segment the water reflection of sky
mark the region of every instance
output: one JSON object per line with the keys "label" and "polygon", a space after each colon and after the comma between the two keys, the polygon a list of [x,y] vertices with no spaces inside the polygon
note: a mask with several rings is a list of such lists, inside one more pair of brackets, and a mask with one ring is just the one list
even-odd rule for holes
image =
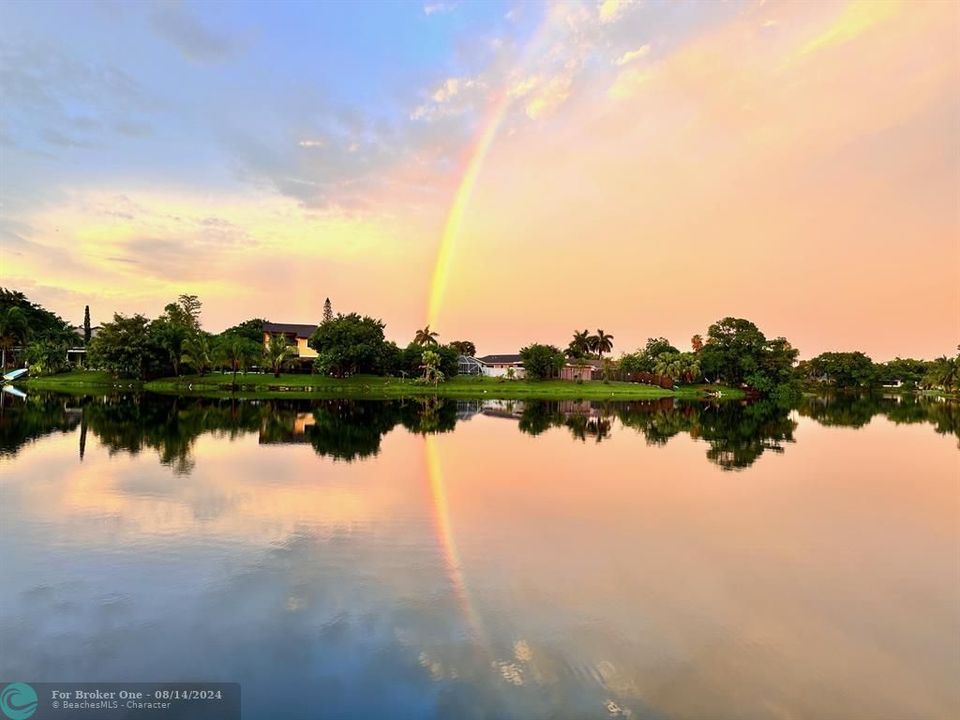
{"label": "water reflection of sky", "polygon": [[[877,417],[861,429],[826,427],[799,415],[788,452],[763,454],[743,472],[730,473],[704,460],[704,443],[684,433],[659,446],[616,421],[604,442],[578,442],[561,426],[530,437],[502,418],[478,415],[447,433],[425,437],[399,428],[383,435],[378,454],[348,464],[319,456],[309,444],[263,444],[259,433],[201,434],[192,445],[190,473],[158,462],[157,452],[118,453],[89,433],[82,464],[78,459],[79,428],[42,437],[2,461],[0,632],[0,676],[44,680],[233,680],[243,683],[245,717],[652,717],[953,717],[960,704],[953,679],[960,673],[957,479],[960,463],[954,438]],[[428,463],[428,443],[433,444],[444,508]]]}

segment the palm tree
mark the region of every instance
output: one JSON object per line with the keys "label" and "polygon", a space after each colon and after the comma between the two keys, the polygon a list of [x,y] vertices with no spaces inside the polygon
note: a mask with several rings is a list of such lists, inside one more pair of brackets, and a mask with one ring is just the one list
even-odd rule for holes
{"label": "palm tree", "polygon": [[233,376],[231,384],[236,385],[236,376],[238,369],[246,370],[247,364],[255,354],[256,346],[251,340],[235,334],[230,333],[221,337],[217,347],[217,354],[231,368]]}
{"label": "palm tree", "polygon": [[691,382],[699,376],[700,372],[699,361],[694,353],[680,353],[666,352],[660,354],[655,361],[655,372],[659,375],[666,376],[675,381]]}
{"label": "palm tree", "polygon": [[2,370],[6,372],[7,364],[7,351],[19,344],[23,344],[28,334],[27,318],[20,307],[12,306],[0,313],[0,351],[2,351]]}
{"label": "palm tree", "polygon": [[956,358],[951,358],[943,356],[934,360],[930,363],[927,371],[923,379],[923,383],[929,387],[938,387],[944,390],[951,390],[956,384],[960,383],[960,357]]}
{"label": "palm tree", "polygon": [[422,363],[420,367],[424,373],[423,377],[426,382],[432,382],[435,386],[440,382],[444,380],[444,373],[439,369],[440,355],[433,351],[427,350],[422,353]]}
{"label": "palm tree", "polygon": [[267,365],[272,369],[275,377],[280,377],[280,371],[290,360],[296,353],[295,349],[289,342],[285,335],[278,333],[271,336],[264,349],[264,358]]}
{"label": "palm tree", "polygon": [[413,343],[419,346],[429,345],[434,346],[438,345],[438,333],[430,330],[430,327],[428,323],[423,329],[417,330]]}
{"label": "palm tree", "polygon": [[203,376],[210,368],[213,362],[211,346],[208,338],[205,334],[200,334],[188,339],[183,344],[183,351],[181,357],[181,362],[191,366],[199,375]]}
{"label": "palm tree", "polygon": [[596,334],[589,338],[589,348],[598,354],[598,358],[602,359],[603,353],[612,351],[614,336],[605,334],[602,329],[598,329]]}
{"label": "palm tree", "polygon": [[579,331],[575,331],[571,340],[565,352],[568,358],[582,358],[591,350],[591,339],[589,330],[585,330]]}
{"label": "palm tree", "polygon": [[691,339],[691,343],[692,349],[694,353],[699,353],[702,348],[704,344],[702,336],[699,334],[694,334]]}

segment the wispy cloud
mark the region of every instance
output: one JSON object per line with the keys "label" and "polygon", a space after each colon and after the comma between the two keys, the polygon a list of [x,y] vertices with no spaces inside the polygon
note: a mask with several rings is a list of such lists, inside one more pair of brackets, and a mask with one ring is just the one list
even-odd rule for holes
{"label": "wispy cloud", "polygon": [[240,44],[224,33],[210,29],[194,16],[181,4],[164,3],[157,6],[150,17],[151,24],[159,34],[174,45],[189,59],[198,62],[222,62],[240,49]]}
{"label": "wispy cloud", "polygon": [[618,66],[622,66],[649,55],[650,49],[650,44],[646,44],[634,50],[625,52],[614,61],[614,64]]}
{"label": "wispy cloud", "polygon": [[434,3],[428,3],[423,6],[423,11],[425,15],[430,16],[439,13],[446,13],[451,12],[456,8],[458,3],[452,2],[438,2]]}

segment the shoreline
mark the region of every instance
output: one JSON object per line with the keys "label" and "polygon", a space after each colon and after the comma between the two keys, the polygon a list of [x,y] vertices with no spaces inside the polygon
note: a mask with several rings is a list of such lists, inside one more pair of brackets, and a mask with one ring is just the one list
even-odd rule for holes
{"label": "shoreline", "polygon": [[615,400],[636,400],[670,398],[697,400],[741,400],[747,396],[743,390],[721,386],[686,386],[673,390],[635,383],[596,380],[579,383],[565,380],[536,381],[457,376],[435,386],[393,377],[359,376],[343,379],[310,375],[282,374],[279,379],[270,374],[237,375],[237,386],[233,387],[231,374],[194,375],[145,381],[115,379],[102,372],[75,371],[70,373],[29,379],[16,383],[19,388],[79,393],[102,391],[128,391],[196,397],[249,399],[385,399],[426,396],[468,399]]}

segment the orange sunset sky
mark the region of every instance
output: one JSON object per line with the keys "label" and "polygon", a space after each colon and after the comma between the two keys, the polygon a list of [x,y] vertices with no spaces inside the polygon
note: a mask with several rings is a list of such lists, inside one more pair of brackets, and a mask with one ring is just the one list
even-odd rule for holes
{"label": "orange sunset sky", "polygon": [[202,297],[204,326],[213,332],[254,316],[281,322],[318,322],[327,295],[337,311],[369,313],[386,321],[388,337],[404,345],[429,320],[443,340],[471,339],[480,353],[513,352],[531,340],[565,345],[574,328],[601,328],[615,336],[615,355],[662,334],[686,348],[690,336],[726,314],[748,317],[770,336],[785,335],[806,358],[826,350],[862,349],[877,359],[954,353],[960,332],[960,10],[958,2],[647,2],[415,3],[230,6],[183,3],[88,4],[8,3],[0,12],[0,165],[2,282],[78,324],[88,303],[95,324],[118,312],[156,315],[181,292]]}

